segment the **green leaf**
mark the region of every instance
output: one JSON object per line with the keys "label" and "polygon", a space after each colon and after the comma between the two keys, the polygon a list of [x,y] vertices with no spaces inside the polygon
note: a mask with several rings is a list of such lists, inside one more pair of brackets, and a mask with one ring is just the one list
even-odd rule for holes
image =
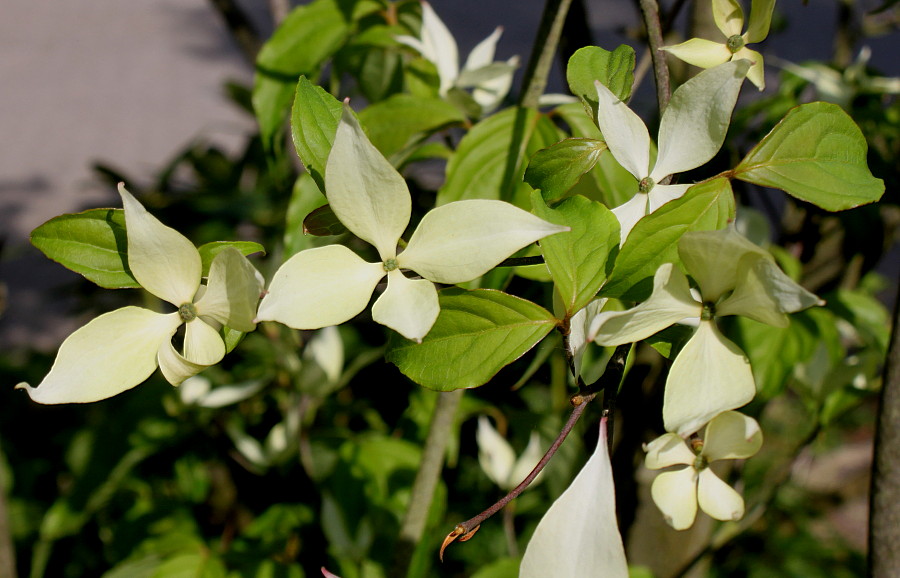
{"label": "green leaf", "polygon": [[535,191],[532,198],[536,215],[548,221],[571,227],[571,231],[549,236],[540,241],[541,249],[568,317],[577,312],[591,300],[606,280],[614,264],[619,242],[619,223],[610,210],[598,202],[579,196],[567,198],[553,208],[547,207],[541,198],[540,193]]}
{"label": "green leaf", "polygon": [[795,107],[772,130],[741,162],[734,170],[735,178],[763,186],[778,188],[801,200],[809,202],[829,211],[843,210],[876,201],[881,197],[885,189],[883,181],[874,177],[869,170],[866,161],[867,145],[864,137],[855,123],[839,106],[830,103],[816,102]]}
{"label": "green leaf", "polygon": [[601,292],[602,296],[620,298],[624,300],[644,300],[652,288],[652,278],[659,265],[668,262],[678,262],[677,244],[681,236],[690,231],[722,229],[735,215],[734,199],[729,180],[718,178],[693,186],[680,198],[665,204],[656,211],[639,220],[629,235],[617,258],[615,267],[608,282]]}
{"label": "green leaf", "polygon": [[604,141],[595,139],[569,138],[540,150],[532,157],[524,176],[524,180],[535,189],[539,189],[545,202],[551,202],[561,198],[578,183],[580,179],[594,167],[607,147]]}
{"label": "green leaf", "polygon": [[433,132],[454,123],[461,123],[465,121],[464,115],[454,106],[439,98],[423,97],[406,94],[399,94],[365,108],[359,115],[361,123],[366,127],[368,136],[373,144],[388,158],[405,148],[422,140]]}
{"label": "green leaf", "polygon": [[590,106],[594,118],[596,118],[598,104],[597,93],[594,83],[597,79],[607,87],[622,101],[627,101],[630,97],[634,80],[635,54],[631,46],[621,45],[611,52],[595,46],[589,46],[579,49],[570,57],[567,67],[566,75],[570,90]]}
{"label": "green leaf", "polygon": [[235,248],[245,256],[257,253],[266,254],[264,247],[259,243],[248,241],[218,241],[204,244],[197,248],[201,256],[202,268],[202,276],[208,276],[210,265],[217,254],[226,248],[231,247]]}
{"label": "green leaf", "polygon": [[50,220],[35,229],[31,235],[31,243],[48,257],[102,287],[111,289],[120,288],[137,288],[141,286],[132,275],[127,263],[127,239],[123,209],[95,209],[80,213],[61,215]]}
{"label": "green leaf", "polygon": [[690,326],[675,324],[645,339],[644,342],[649,345],[665,358],[672,360],[694,333],[695,328]]}
{"label": "green leaf", "polygon": [[252,99],[264,144],[270,151],[274,147],[290,100],[290,96],[299,77],[303,75],[315,78],[326,62],[346,41],[354,21],[380,8],[380,4],[372,0],[315,0],[310,3],[296,8],[288,15],[271,37],[262,47],[256,61],[256,75]]}
{"label": "green leaf", "polygon": [[538,150],[559,141],[559,131],[546,116],[532,109],[509,108],[478,123],[462,139],[456,152],[447,164],[447,179],[437,196],[437,206],[463,199],[497,199],[510,202],[526,210],[530,208],[530,188],[523,180],[527,159]]}
{"label": "green leaf", "polygon": [[[631,198],[638,187],[638,180],[619,164],[612,154],[601,154],[597,163],[592,170],[588,173],[589,179],[582,178],[578,185],[573,192],[582,194],[589,198],[603,202],[607,207],[614,208],[624,203]],[[592,119],[578,103],[572,103],[557,107],[556,112],[570,128],[574,137],[588,138],[602,140],[602,135]]]}
{"label": "green leaf", "polygon": [[331,208],[331,206],[326,204],[311,211],[306,217],[303,222],[303,233],[316,236],[331,236],[341,234],[347,231],[346,227],[340,221]]}
{"label": "green leaf", "polygon": [[829,356],[832,364],[840,354],[840,337],[836,329],[836,320],[830,312],[819,309],[800,312],[791,316],[791,324],[784,329],[764,324],[745,317],[737,317],[732,320],[736,329],[732,336],[735,342],[749,358],[759,393],[765,399],[770,399],[784,391],[796,367],[809,361],[818,346],[824,343],[831,352]]}
{"label": "green leaf", "polygon": [[548,334],[556,325],[557,321],[550,312],[531,302],[498,291],[481,289],[468,292],[453,287],[439,292],[441,312],[431,330],[420,344],[392,335],[385,358],[399,367],[401,372],[425,387],[442,391],[476,387],[485,384],[503,367],[523,355]]}
{"label": "green leaf", "polygon": [[297,84],[291,116],[291,134],[296,151],[308,173],[312,176],[320,190],[324,191],[324,168],[333,143],[342,111],[342,103],[322,88],[311,83],[305,76],[301,76]]}

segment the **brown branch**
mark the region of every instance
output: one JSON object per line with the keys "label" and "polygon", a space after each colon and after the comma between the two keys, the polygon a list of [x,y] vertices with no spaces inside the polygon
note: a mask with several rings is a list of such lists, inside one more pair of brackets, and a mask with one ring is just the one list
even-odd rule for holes
{"label": "brown branch", "polygon": [[663,43],[659,11],[659,6],[656,0],[638,0],[648,35],[648,41],[654,68],[659,109],[661,115],[667,106],[670,96],[670,84],[669,73],[665,58],[665,53],[660,50]]}
{"label": "brown branch", "polygon": [[900,330],[900,284],[894,306],[892,335],[883,370],[883,376],[876,430],[871,482],[870,499],[868,552],[868,575],[874,578],[885,578],[895,576],[900,564],[900,551],[897,547],[900,542],[900,427]]}

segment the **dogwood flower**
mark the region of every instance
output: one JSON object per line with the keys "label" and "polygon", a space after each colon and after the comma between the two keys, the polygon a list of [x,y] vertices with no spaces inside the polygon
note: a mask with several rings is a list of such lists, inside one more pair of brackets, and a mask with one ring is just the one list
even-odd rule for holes
{"label": "dogwood flower", "polygon": [[[253,319],[262,286],[256,270],[238,250],[229,247],[217,254],[211,264],[207,285],[201,285],[201,255],[187,238],[158,221],[120,184],[119,191],[123,202],[126,224],[128,265],[135,279],[150,293],[175,306],[178,310],[170,313],[159,313],[135,306],[128,306],[102,315],[76,331],[63,342],[50,372],[36,388],[20,382],[16,388],[25,389],[34,401],[46,404],[93,402],[114,396],[145,381],[158,366],[170,384],[176,385],[222,359],[226,352],[226,346],[218,330],[223,325],[242,332],[255,330]],[[183,352],[177,351],[171,340],[181,325],[185,326]]]}
{"label": "dogwood flower", "polygon": [[[480,466],[490,479],[496,483],[501,489],[509,491],[516,487],[531,471],[540,460],[543,454],[540,445],[540,439],[537,432],[532,432],[527,447],[521,456],[517,460],[514,450],[507,440],[500,435],[485,416],[479,416],[476,440],[479,451],[478,456]],[[541,479],[542,473],[532,482],[532,486]]]}
{"label": "dogwood flower", "polygon": [[750,64],[747,60],[737,60],[702,72],[675,90],[661,120],[658,138],[658,153],[654,166],[650,165],[650,136],[645,124],[634,112],[602,83],[596,82],[598,97],[598,125],[611,153],[622,166],[639,181],[639,190],[632,199],[612,210],[621,224],[621,239],[623,243],[637,221],[666,203],[682,196],[691,184],[662,185],[656,184],[666,176],[691,170],[709,162],[722,146],[742,83]]}
{"label": "dogwood flower", "polygon": [[[569,229],[545,221],[508,203],[492,200],[468,200],[449,203],[429,211],[422,219],[403,252],[398,254],[397,245],[410,220],[411,199],[405,180],[368,140],[346,102],[325,171],[326,192],[332,210],[348,230],[376,247],[381,260],[370,264],[342,245],[333,245],[302,251],[286,261],[276,273],[259,309],[257,320],[273,320],[298,329],[314,329],[346,322],[365,308],[377,284],[387,274],[387,289],[372,306],[373,319],[410,339],[419,341],[428,333],[440,311],[435,283],[455,284],[479,277],[519,249],[545,236]],[[418,273],[423,279],[409,279],[402,273],[404,269]]]}
{"label": "dogwood flower", "polygon": [[562,495],[554,502],[539,523],[527,546],[520,567],[519,578],[575,577],[584,578],[627,578],[629,574],[623,545],[616,518],[615,491],[607,445],[606,418],[601,421],[600,435],[595,452]]}
{"label": "dogwood flower", "polygon": [[685,62],[703,68],[709,68],[733,60],[745,59],[753,63],[747,75],[748,79],[761,90],[765,89],[763,58],[759,52],[746,48],[747,44],[760,42],[766,38],[769,31],[775,0],[752,0],[748,29],[742,34],[744,15],[739,0],[712,0],[712,8],[714,20],[718,28],[726,38],[724,44],[705,39],[695,38],[679,44],[662,48]]}
{"label": "dogwood flower", "polygon": [[462,69],[459,68],[458,46],[452,34],[427,1],[422,1],[422,18],[421,39],[406,35],[396,36],[397,41],[414,49],[435,65],[440,80],[439,93],[444,98],[453,87],[464,88],[469,87],[473,88],[472,98],[482,107],[483,112],[490,112],[500,103],[510,90],[515,69],[518,65],[518,57],[512,57],[504,63],[494,63],[496,45],[502,33],[502,27],[497,28],[471,51]]}
{"label": "dogwood flower", "polygon": [[730,411],[717,415],[707,425],[703,439],[693,440],[690,448],[678,434],[667,433],[647,445],[646,468],[654,470],[679,465],[687,467],[661,473],[654,480],[651,487],[651,496],[671,526],[677,530],[687,529],[693,524],[698,507],[715,519],[724,521],[741,519],[744,512],[744,502],[740,494],[720,479],[709,467],[710,463],[719,460],[749,458],[759,450],[763,441],[762,433],[757,422],[753,419],[737,412]]}
{"label": "dogwood flower", "polygon": [[646,301],[628,311],[601,313],[596,318],[596,343],[609,346],[638,341],[686,318],[699,318],[699,324],[672,364],[665,386],[663,416],[666,430],[683,436],[694,432],[718,413],[745,405],[754,397],[756,389],[749,362],[741,349],[719,331],[714,318],[730,315],[741,315],[778,327],[786,327],[789,323],[786,313],[795,312],[824,302],[795,283],[779,269],[772,256],[730,228],[717,231],[700,231],[684,234],[677,248],[682,262],[699,287],[699,299],[695,298],[684,273],[671,263],[663,264],[655,273],[652,293]]}

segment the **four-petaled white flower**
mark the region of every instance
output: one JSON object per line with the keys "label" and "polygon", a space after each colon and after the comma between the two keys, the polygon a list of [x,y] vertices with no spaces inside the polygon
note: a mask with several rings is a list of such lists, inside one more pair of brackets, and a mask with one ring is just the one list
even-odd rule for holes
{"label": "four-petaled white flower", "polygon": [[661,185],[656,183],[667,176],[697,168],[712,159],[723,144],[737,98],[744,78],[750,65],[749,61],[739,60],[701,72],[675,90],[661,120],[658,138],[658,152],[655,163],[651,169],[650,160],[651,141],[646,125],[628,106],[600,82],[595,82],[598,94],[598,125],[611,152],[620,165],[639,181],[639,189],[633,198],[613,210],[621,225],[620,234],[623,243],[637,221],[666,203],[682,196],[691,184]]}
{"label": "four-petaled white flower", "polygon": [[497,107],[510,90],[515,69],[518,65],[518,57],[512,57],[504,63],[494,62],[496,45],[502,33],[502,28],[498,27],[486,38],[473,48],[461,71],[459,67],[458,46],[452,34],[427,1],[422,1],[422,18],[421,39],[406,35],[396,37],[397,41],[414,49],[436,66],[440,82],[439,93],[444,98],[451,88],[473,88],[472,97],[482,107],[482,112],[487,113]]}
{"label": "four-petaled white flower", "polygon": [[[420,341],[428,332],[439,314],[439,303],[434,283],[457,284],[481,276],[517,250],[548,235],[569,229],[549,223],[508,203],[492,200],[469,200],[453,202],[433,209],[425,215],[412,235],[405,250],[398,254],[397,245],[410,220],[411,198],[404,179],[366,137],[346,102],[325,171],[325,185],[330,207],[341,222],[354,234],[375,246],[381,262],[369,263],[341,244],[302,251],[292,257],[277,271],[259,308],[257,320],[274,320],[297,329],[315,329],[345,322],[364,310],[379,280],[388,275],[387,289],[372,306],[373,319],[410,339]],[[424,279],[411,279],[404,276],[403,269],[418,273]]]}
{"label": "four-petaled white flower", "polygon": [[[158,366],[167,380],[174,385],[220,361],[226,353],[226,346],[218,330],[223,325],[242,332],[255,330],[254,315],[262,287],[257,271],[238,250],[228,247],[217,254],[211,264],[207,285],[201,285],[201,256],[193,244],[184,236],[159,222],[120,184],[126,222],[128,267],[136,280],[149,292],[177,307],[177,311],[165,314],[134,306],[128,306],[100,316],[76,331],[63,342],[50,372],[36,389],[23,382],[16,387],[25,389],[33,400],[45,404],[94,402],[116,395],[145,381]],[[185,325],[183,353],[178,353],[171,339],[181,325]]]}
{"label": "four-petaled white flower", "polygon": [[695,432],[717,414],[746,404],[755,396],[756,389],[750,366],[742,350],[719,331],[714,317],[741,315],[778,327],[787,327],[789,320],[786,315],[822,303],[820,299],[795,283],[781,271],[770,254],[752,243],[730,227],[720,231],[699,231],[685,234],[679,242],[678,251],[682,261],[699,288],[700,300],[694,298],[686,275],[671,263],[663,264],[655,273],[652,293],[646,301],[628,311],[601,313],[595,319],[596,343],[611,346],[642,340],[675,323],[688,318],[700,318],[698,327],[677,356],[670,369],[665,388],[663,414],[666,429],[683,436]]}
{"label": "four-petaled white flower", "polygon": [[[480,466],[490,479],[496,483],[501,489],[508,491],[513,489],[527,476],[540,460],[543,454],[540,445],[540,439],[537,432],[532,432],[527,446],[522,455],[517,459],[514,450],[506,439],[501,436],[485,416],[479,416],[476,440],[479,451],[478,456]],[[542,473],[537,476],[529,487],[533,486],[542,479]]]}
{"label": "four-petaled white flower", "polygon": [[746,44],[757,43],[765,39],[769,31],[775,0],[752,0],[749,24],[745,33],[741,34],[744,23],[744,14],[739,0],[712,0],[712,10],[715,23],[726,39],[724,44],[705,39],[694,38],[679,44],[662,48],[685,62],[703,68],[709,68],[733,60],[745,59],[753,63],[747,75],[748,79],[762,91],[765,87],[763,57],[759,52],[747,48]]}
{"label": "four-petaled white flower", "polygon": [[668,523],[677,530],[687,529],[693,524],[698,507],[715,519],[726,521],[740,519],[744,512],[744,503],[741,495],[719,478],[709,467],[712,461],[732,459],[746,459],[757,453],[763,442],[762,433],[757,422],[753,419],[737,412],[729,411],[718,415],[708,423],[703,439],[692,440],[693,451],[681,437],[673,433],[664,434],[646,446],[645,467],[653,470],[680,465],[687,467],[661,473],[654,480],[651,487],[652,498],[664,515]]}

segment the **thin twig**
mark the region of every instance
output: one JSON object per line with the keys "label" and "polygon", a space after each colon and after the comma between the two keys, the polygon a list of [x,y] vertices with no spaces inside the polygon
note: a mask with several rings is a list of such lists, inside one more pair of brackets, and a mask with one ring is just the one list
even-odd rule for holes
{"label": "thin twig", "polygon": [[531,56],[528,63],[523,82],[519,105],[525,108],[537,108],[539,99],[543,94],[559,42],[564,23],[572,0],[547,0],[544,9]]}
{"label": "thin twig", "polygon": [[[574,409],[557,437],[538,463],[519,485],[490,507],[474,517],[457,525],[446,537],[440,551],[442,557],[444,549],[454,541],[466,541],[471,538],[483,522],[495,514],[524,491],[547,465],[583,414],[588,404],[602,391],[613,399],[620,383],[631,347],[631,343],[617,347],[602,376],[591,385],[585,385],[579,380],[579,392],[570,399]],[[604,399],[604,416],[610,416],[607,405],[615,404],[608,399]],[[608,423],[609,432],[612,424]]]}
{"label": "thin twig", "polygon": [[443,466],[448,443],[450,439],[454,421],[464,390],[460,389],[450,392],[439,394],[435,407],[420,466],[412,487],[410,501],[402,523],[398,543],[396,548],[393,571],[391,575],[399,578],[407,575],[415,550],[425,531],[427,518]]}
{"label": "thin twig", "polygon": [[457,525],[451,533],[445,539],[441,549],[441,557],[445,548],[455,540],[464,541],[470,539],[480,526],[480,524],[498,512],[512,500],[519,496],[533,481],[550,461],[582,415],[589,402],[593,400],[596,394],[586,396],[574,395],[572,402],[575,406],[560,433],[538,463],[522,482],[492,506],[470,519]]}
{"label": "thin twig", "polygon": [[660,49],[663,44],[661,24],[660,23],[659,6],[656,0],[638,0],[648,35],[648,42],[654,67],[658,104],[661,115],[667,106],[670,96],[670,84],[669,73],[664,54]]}

